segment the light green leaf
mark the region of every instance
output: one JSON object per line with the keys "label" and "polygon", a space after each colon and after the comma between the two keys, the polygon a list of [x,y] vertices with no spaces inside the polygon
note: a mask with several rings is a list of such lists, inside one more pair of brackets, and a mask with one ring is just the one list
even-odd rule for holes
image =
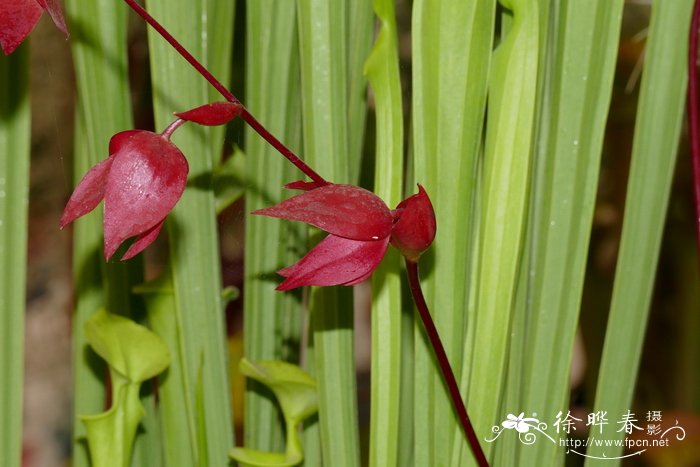
{"label": "light green leaf", "polygon": [[110,367],[129,382],[137,383],[142,382],[162,372],[170,364],[170,356],[167,348],[161,339],[150,330],[126,318],[101,310],[91,317],[85,324],[85,334],[88,341],[97,354],[107,361]]}
{"label": "light green leaf", "polygon": [[[596,391],[595,411],[606,410],[610,420],[618,420],[632,408],[632,401],[648,316],[669,197],[682,125],[687,79],[687,41],[693,0],[655,0],[652,5],[652,14],[636,121],[629,180],[627,191],[623,227],[610,312]],[[592,446],[586,454],[613,457],[622,453],[622,446]],[[619,465],[619,461],[611,462],[589,458],[586,462],[586,467]],[[621,440],[625,433],[611,430],[609,440]]]}
{"label": "light green leaf", "polygon": [[241,373],[266,385],[272,390],[279,402],[286,420],[296,423],[301,421],[317,411],[318,407],[317,383],[309,374],[296,365],[281,361],[258,361],[252,362],[243,357],[239,366]]}
{"label": "light green leaf", "polygon": [[29,44],[21,45],[10,57],[0,56],[0,365],[3,381],[0,387],[0,420],[4,420],[0,428],[0,465],[11,466],[20,465],[21,459],[22,416],[24,347],[24,325],[26,294],[25,289],[26,281],[30,144],[29,68]]}
{"label": "light green leaf", "polygon": [[[371,330],[372,336],[370,445],[369,466],[396,466],[399,450],[399,409],[401,374],[401,265],[399,253],[392,248],[372,276],[372,301]],[[391,206],[397,205],[401,200],[403,188],[403,119],[396,22],[394,0],[374,0],[373,8],[382,25],[364,69],[375,97],[376,110],[375,193]]]}
{"label": "light green leaf", "polygon": [[222,163],[215,168],[213,174],[213,181],[212,185],[216,199],[216,211],[218,215],[225,209],[242,197],[245,192],[245,156],[240,148],[235,147],[232,155]]}
{"label": "light green leaf", "polygon": [[108,411],[97,415],[80,417],[86,428],[92,467],[126,467],[130,465],[132,447],[138,425],[145,412],[139,398],[140,383],[136,382],[114,383],[114,392],[115,396],[113,405]]}

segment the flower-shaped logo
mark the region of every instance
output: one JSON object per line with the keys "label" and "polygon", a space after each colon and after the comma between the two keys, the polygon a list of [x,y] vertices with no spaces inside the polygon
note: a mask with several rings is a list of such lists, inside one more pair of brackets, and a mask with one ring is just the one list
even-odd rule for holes
{"label": "flower-shaped logo", "polygon": [[152,243],[158,235],[168,214],[180,198],[185,188],[189,165],[182,153],[166,136],[142,130],[129,130],[114,135],[110,141],[110,157],[92,167],[79,183],[68,202],[60,220],[61,228],[91,211],[104,199],[104,252],[106,260],[111,258],[122,243],[130,237],[138,236],[121,260],[130,259]]}
{"label": "flower-shaped logo", "polygon": [[335,285],[354,285],[368,278],[380,263],[386,252],[390,241],[410,260],[416,260],[422,251],[429,246],[435,236],[435,220],[432,206],[424,190],[419,185],[419,193],[405,200],[392,212],[378,196],[357,186],[338,184],[318,185],[314,183],[295,182],[286,186],[307,191],[271,207],[255,211],[254,214],[305,222],[326,231],[330,234],[299,261],[293,265],[277,272],[287,279],[278,286],[276,290],[287,290],[306,285],[324,286]]}
{"label": "flower-shaped logo", "polygon": [[534,422],[535,424],[539,422],[539,420],[535,418],[524,418],[524,412],[521,412],[517,417],[512,414],[508,414],[505,420],[502,422],[502,426],[506,429],[514,429],[521,433],[527,433],[532,426],[528,422]]}

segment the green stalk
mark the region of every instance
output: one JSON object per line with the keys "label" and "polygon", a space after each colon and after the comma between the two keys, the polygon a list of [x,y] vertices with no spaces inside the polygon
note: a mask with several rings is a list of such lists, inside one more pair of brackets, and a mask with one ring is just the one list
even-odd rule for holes
{"label": "green stalk", "polygon": [[[186,403],[195,407],[200,403],[202,411],[197,411],[198,465],[225,465],[228,461],[227,453],[233,442],[231,422],[223,310],[221,295],[221,279],[214,197],[210,185],[211,173],[215,164],[219,162],[220,147],[213,147],[210,129],[193,125],[184,125],[173,137],[173,141],[187,157],[190,167],[189,186],[167,221],[170,243],[170,263],[175,301],[174,318],[181,327],[180,331],[186,361],[182,370],[192,391]],[[186,110],[209,102],[210,90],[208,83],[183,60],[152,28],[148,32],[153,86],[155,122],[158,129],[164,128],[173,120],[172,112]],[[208,37],[217,17],[224,16],[232,22],[232,5],[221,1],[220,10],[210,10],[209,2],[180,0],[164,1],[151,0],[148,5],[151,14],[169,30],[190,52],[207,66],[211,65],[211,72],[220,77],[228,66],[228,60],[208,63],[215,50],[209,50],[204,37]]]}
{"label": "green stalk", "polygon": [[[668,1],[656,0],[652,5],[652,13],[637,115],[621,243],[610,312],[596,394],[594,411],[606,410],[609,420],[619,420],[631,407],[648,314],[682,123],[687,79],[687,41],[693,0]],[[621,454],[622,447],[592,447],[586,452],[590,456],[614,457]],[[588,458],[585,465],[589,467],[600,465],[615,465],[619,463]],[[625,433],[609,427],[607,439],[622,439]]]}
{"label": "green stalk", "polygon": [[[401,352],[401,300],[400,255],[392,247],[372,276],[371,371],[371,409],[369,466],[396,466],[398,455]],[[365,72],[374,94],[376,109],[376,130],[375,181],[374,192],[390,206],[396,206],[402,198],[403,160],[403,119],[396,22],[394,0],[374,0],[373,5],[381,26],[372,51],[365,65]]]}
{"label": "green stalk", "polygon": [[[482,132],[493,31],[495,0],[459,1],[416,0],[413,4],[413,73],[412,138],[415,168],[415,181],[423,185],[433,201],[438,225],[434,245],[421,259],[424,275],[423,284],[427,302],[464,395],[467,388],[469,354],[465,354],[466,322],[474,317],[468,316],[470,285],[473,276],[470,270],[477,227],[474,210],[477,178],[477,162],[482,143]],[[414,436],[414,465],[454,465],[450,457],[471,457],[453,410],[431,349],[420,324],[415,323]],[[462,449],[453,455],[453,445]],[[450,429],[450,435],[443,435],[446,429]],[[472,417],[478,417],[478,407]]]}
{"label": "green stalk", "polygon": [[27,248],[30,147],[29,62],[29,44],[24,44],[8,57],[0,56],[0,366],[4,372],[0,391],[0,420],[4,421],[0,430],[0,464],[10,467],[21,466],[24,356],[24,330]]}
{"label": "green stalk", "polygon": [[[245,355],[250,360],[286,359],[292,362],[297,362],[301,325],[301,304],[298,295],[274,291],[275,271],[298,260],[301,252],[298,246],[305,244],[305,230],[295,223],[278,221],[260,216],[248,216],[246,220],[244,302],[244,333]],[[298,47],[295,5],[292,1],[280,3],[275,0],[256,0],[247,2],[246,55],[246,105],[270,131],[296,151],[301,146],[301,109]],[[300,178],[301,174],[252,130],[248,129],[246,136],[246,208],[248,212],[275,204],[288,194],[279,188],[286,183]],[[279,408],[271,391],[264,385],[252,379],[247,379],[244,432],[246,447],[265,451],[278,452],[284,450],[284,435],[280,420]]]}

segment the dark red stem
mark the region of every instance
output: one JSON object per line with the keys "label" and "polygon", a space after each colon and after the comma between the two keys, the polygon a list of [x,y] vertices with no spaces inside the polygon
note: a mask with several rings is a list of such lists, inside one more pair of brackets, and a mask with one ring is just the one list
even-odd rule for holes
{"label": "dark red stem", "polygon": [[489,465],[470,420],[447,356],[423,295],[420,283],[417,262],[406,259],[406,266],[409,283],[413,298],[440,367],[444,381],[448,388],[454,409],[457,414],[472,451],[480,467],[488,467]]}
{"label": "dark red stem", "polygon": [[264,139],[307,176],[320,185],[325,185],[329,183],[312,169],[289,149],[269,132],[240,102],[223,84],[219,81],[156,20],[142,7],[134,0],[124,0],[134,11],[158,32],[186,61],[196,69],[199,74],[203,77],[228,101],[239,104],[243,107],[240,117]]}
{"label": "dark red stem", "polygon": [[700,0],[696,0],[692,16],[689,45],[688,82],[688,117],[694,191],[696,236],[698,248],[698,254],[700,259],[700,103],[698,94],[699,90],[698,75],[698,39],[700,24]]}

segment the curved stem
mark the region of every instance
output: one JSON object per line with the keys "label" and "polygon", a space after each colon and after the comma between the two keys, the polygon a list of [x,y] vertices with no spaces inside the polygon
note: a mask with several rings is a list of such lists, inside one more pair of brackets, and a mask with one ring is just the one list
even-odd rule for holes
{"label": "curved stem", "polygon": [[696,0],[692,16],[689,44],[688,83],[688,111],[689,131],[692,165],[694,192],[695,214],[695,220],[698,250],[698,254],[700,259],[700,110],[698,72],[698,40],[700,24],[700,0]]}
{"label": "curved stem", "polygon": [[134,0],[124,0],[134,11],[150,25],[203,77],[228,101],[239,104],[243,107],[241,118],[263,138],[301,171],[319,185],[325,185],[329,183],[269,132],[240,102],[219,80],[215,77],[180,43],[157,21],[142,7]]}
{"label": "curved stem", "polygon": [[185,123],[185,120],[178,118],[178,119],[172,122],[161,134],[161,136],[168,140],[170,140],[174,131],[175,131],[181,126]]}
{"label": "curved stem", "polygon": [[417,263],[406,258],[406,267],[411,291],[413,298],[441,370],[444,381],[448,388],[454,409],[457,414],[472,451],[480,467],[488,467],[488,462],[479,442],[463,401],[453,372],[422,292],[419,276]]}

